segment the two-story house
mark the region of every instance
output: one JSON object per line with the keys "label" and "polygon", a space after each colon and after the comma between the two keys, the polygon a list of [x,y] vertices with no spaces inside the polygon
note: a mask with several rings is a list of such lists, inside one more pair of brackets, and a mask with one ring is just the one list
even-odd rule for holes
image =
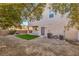
{"label": "two-story house", "polygon": [[69,18],[67,18],[67,14],[63,15],[63,16],[57,12],[56,14],[54,11],[50,9],[48,3],[45,8],[43,14],[42,12],[42,16],[40,20],[39,21],[34,19],[30,22],[29,23],[28,25],[32,27],[31,31],[32,29],[32,33],[31,34],[43,36],[47,37],[47,33],[49,33],[49,32],[55,35],[64,35],[66,38],[71,39],[78,39],[78,31],[74,28],[70,28],[69,30],[65,30],[65,26],[66,26],[69,20]]}

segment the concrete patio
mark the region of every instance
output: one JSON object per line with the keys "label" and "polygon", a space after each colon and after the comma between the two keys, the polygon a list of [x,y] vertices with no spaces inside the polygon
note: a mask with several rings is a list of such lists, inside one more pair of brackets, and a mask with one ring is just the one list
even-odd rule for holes
{"label": "concrete patio", "polygon": [[0,36],[0,55],[3,55],[14,56],[12,55],[19,56],[17,55],[22,56],[74,56],[72,55],[78,56],[79,54],[79,46],[77,45],[78,46],[74,45],[73,45],[69,43],[64,40],[49,39],[45,38],[41,38],[41,37],[31,40],[26,40],[18,38],[14,37],[16,36],[8,35],[10,36]]}

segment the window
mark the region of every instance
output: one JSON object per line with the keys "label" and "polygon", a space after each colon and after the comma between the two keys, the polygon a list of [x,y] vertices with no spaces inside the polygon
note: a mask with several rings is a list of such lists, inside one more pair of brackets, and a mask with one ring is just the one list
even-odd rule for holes
{"label": "window", "polygon": [[38,26],[33,26],[33,29],[36,31],[38,31]]}
{"label": "window", "polygon": [[49,18],[53,18],[54,17],[54,13],[51,11],[49,11]]}
{"label": "window", "polygon": [[53,14],[49,14],[49,18],[51,18],[55,16]]}

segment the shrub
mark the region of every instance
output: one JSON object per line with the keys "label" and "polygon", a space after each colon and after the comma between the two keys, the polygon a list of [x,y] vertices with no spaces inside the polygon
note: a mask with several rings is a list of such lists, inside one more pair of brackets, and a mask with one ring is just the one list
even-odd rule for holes
{"label": "shrub", "polygon": [[10,30],[9,33],[11,35],[15,34],[16,32],[16,30]]}

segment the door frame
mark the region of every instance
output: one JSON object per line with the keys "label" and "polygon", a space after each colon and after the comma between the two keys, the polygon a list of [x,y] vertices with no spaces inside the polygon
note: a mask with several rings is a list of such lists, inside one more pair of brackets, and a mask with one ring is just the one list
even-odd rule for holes
{"label": "door frame", "polygon": [[45,35],[45,27],[41,27],[41,35]]}

